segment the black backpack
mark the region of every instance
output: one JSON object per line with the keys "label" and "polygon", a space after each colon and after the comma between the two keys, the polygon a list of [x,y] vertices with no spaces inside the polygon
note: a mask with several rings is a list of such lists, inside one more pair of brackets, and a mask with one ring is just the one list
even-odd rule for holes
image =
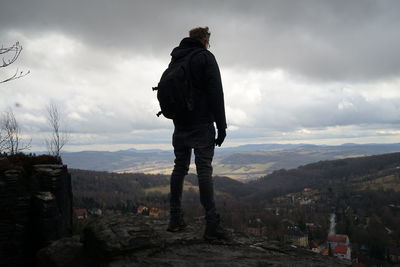
{"label": "black backpack", "polygon": [[169,119],[175,119],[177,115],[192,111],[194,110],[196,92],[192,82],[190,66],[190,59],[196,54],[204,50],[201,47],[200,49],[196,49],[184,57],[170,63],[168,67],[162,75],[157,87],[153,87],[153,91],[157,90],[157,97],[160,105],[161,111],[157,113],[158,118],[162,114]]}

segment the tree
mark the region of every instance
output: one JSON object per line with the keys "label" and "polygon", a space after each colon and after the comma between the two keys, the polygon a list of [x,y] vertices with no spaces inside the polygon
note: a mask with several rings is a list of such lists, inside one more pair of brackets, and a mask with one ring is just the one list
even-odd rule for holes
{"label": "tree", "polygon": [[61,150],[68,141],[68,134],[65,130],[61,130],[60,126],[61,122],[61,116],[58,108],[54,103],[50,103],[47,107],[47,120],[52,131],[50,137],[49,137],[45,140],[47,148],[50,154],[51,154],[58,157],[60,156],[60,152]]}
{"label": "tree", "polygon": [[1,121],[0,129],[1,134],[0,145],[1,152],[5,152],[11,155],[15,154],[22,151],[30,148],[30,141],[27,145],[22,145],[21,138],[21,130],[13,112],[11,108],[2,114]]}
{"label": "tree", "polygon": [[[0,63],[0,68],[4,68],[14,63],[18,58],[23,49],[19,42],[16,42],[16,43],[9,47],[4,47],[3,45],[0,49],[0,54],[2,58],[2,63]],[[23,71],[19,71],[18,67],[14,74],[10,77],[3,80],[0,80],[0,83],[4,83],[13,80],[23,77],[29,74],[31,72],[29,71],[25,72]],[[12,55],[6,58],[5,55]]]}
{"label": "tree", "polygon": [[6,136],[5,131],[4,131],[2,126],[0,124],[0,154],[4,152],[5,152],[5,151],[7,147]]}

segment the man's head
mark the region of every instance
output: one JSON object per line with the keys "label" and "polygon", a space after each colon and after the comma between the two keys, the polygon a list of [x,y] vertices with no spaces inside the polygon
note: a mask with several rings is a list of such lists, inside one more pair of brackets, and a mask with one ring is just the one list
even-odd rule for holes
{"label": "man's head", "polygon": [[196,27],[198,28],[194,28],[189,31],[189,37],[196,39],[200,41],[204,44],[205,48],[209,48],[209,39],[211,34],[208,27]]}

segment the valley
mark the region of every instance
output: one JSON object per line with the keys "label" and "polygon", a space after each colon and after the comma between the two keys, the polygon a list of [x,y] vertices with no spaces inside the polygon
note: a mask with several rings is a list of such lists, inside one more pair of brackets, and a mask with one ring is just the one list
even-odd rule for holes
{"label": "valley", "polygon": [[[338,146],[322,146],[302,144],[295,145],[293,144],[282,145],[276,144],[260,144],[258,145],[245,145],[236,147],[222,148],[216,148],[213,164],[214,169],[213,174],[219,176],[226,176],[244,182],[254,180],[280,169],[287,169],[296,168],[303,165],[324,160],[330,160],[366,156],[400,151],[400,144],[366,144],[362,145],[354,144],[346,144]],[[113,152],[101,151],[65,152],[62,155],[63,161],[72,168],[121,173],[132,173],[161,174],[170,175],[173,167],[173,162],[174,158],[173,151],[167,150],[143,150],[130,149]],[[196,173],[193,156],[189,172]]]}

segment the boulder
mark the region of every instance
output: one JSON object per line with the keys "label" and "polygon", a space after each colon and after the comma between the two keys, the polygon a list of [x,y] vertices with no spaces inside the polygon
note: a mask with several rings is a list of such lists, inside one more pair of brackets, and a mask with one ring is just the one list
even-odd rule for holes
{"label": "boulder", "polygon": [[45,249],[40,250],[37,254],[38,266],[49,266],[68,267],[72,266],[77,267],[82,267],[87,266],[85,261],[82,259],[83,255],[83,244],[79,241],[80,237],[78,236],[69,237],[60,239],[54,242],[49,246]]}
{"label": "boulder", "polygon": [[[232,233],[232,241],[223,241],[207,242],[202,239],[203,222],[191,223],[184,232],[172,233],[166,231],[167,221],[131,214],[133,215],[117,215],[100,217],[89,223],[84,229],[79,242],[76,237],[73,242],[69,239],[62,241],[58,241],[40,251],[42,267],[65,267],[65,263],[55,260],[61,258],[66,258],[70,262],[74,262],[73,266],[98,266],[111,267],[134,266],[226,266],[232,267],[241,266],[348,266],[352,263],[335,258],[320,255],[304,249],[288,246],[261,238],[238,233]],[[71,255],[62,255],[68,250]]]}

